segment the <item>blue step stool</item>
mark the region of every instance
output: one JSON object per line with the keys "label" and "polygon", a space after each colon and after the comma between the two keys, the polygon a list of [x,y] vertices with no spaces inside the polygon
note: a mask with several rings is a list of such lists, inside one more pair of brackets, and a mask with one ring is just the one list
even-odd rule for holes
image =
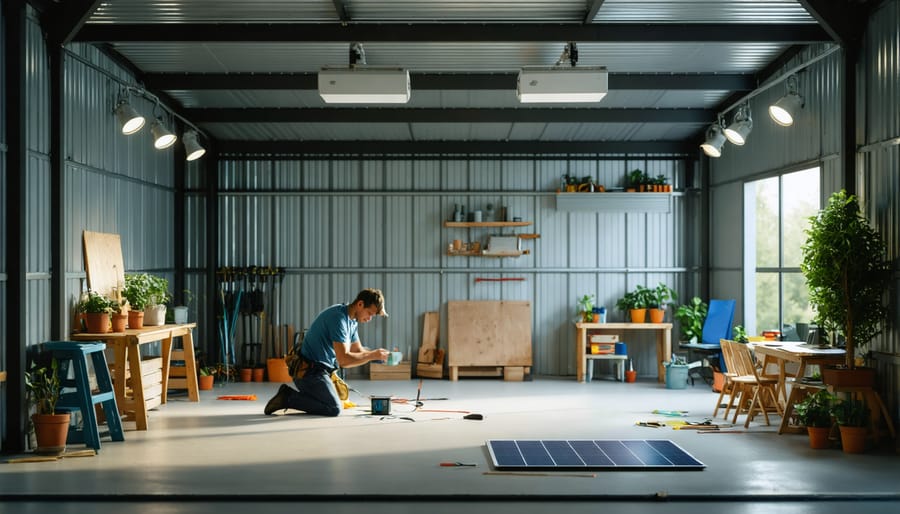
{"label": "blue step stool", "polygon": [[[57,405],[57,410],[80,411],[83,421],[82,428],[70,425],[67,442],[74,443],[82,443],[98,451],[101,446],[99,429],[95,407],[98,403],[102,405],[110,436],[113,441],[124,441],[124,433],[104,351],[107,346],[103,342],[91,342],[53,341],[42,344],[42,348],[50,353],[59,363],[59,374],[63,391]],[[98,387],[98,391],[92,391],[90,385],[88,359],[90,355]],[[73,378],[69,378],[70,365],[74,372]]]}

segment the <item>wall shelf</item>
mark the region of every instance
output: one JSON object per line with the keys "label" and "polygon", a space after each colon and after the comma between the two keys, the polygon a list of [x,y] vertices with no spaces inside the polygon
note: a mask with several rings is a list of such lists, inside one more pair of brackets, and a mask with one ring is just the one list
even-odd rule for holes
{"label": "wall shelf", "polygon": [[556,195],[556,209],[562,211],[626,212],[644,212],[667,213],[671,212],[672,200],[672,193],[622,192],[605,192],[601,193],[560,193]]}
{"label": "wall shelf", "polygon": [[526,221],[518,222],[499,221],[485,222],[457,222],[445,221],[444,226],[448,228],[471,228],[484,227],[488,228],[493,227],[523,227],[532,225],[532,222],[524,222]]}

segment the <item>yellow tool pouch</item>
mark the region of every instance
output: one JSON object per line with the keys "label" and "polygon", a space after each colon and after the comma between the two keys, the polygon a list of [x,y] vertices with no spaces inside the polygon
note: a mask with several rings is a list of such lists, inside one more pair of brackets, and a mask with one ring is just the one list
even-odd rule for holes
{"label": "yellow tool pouch", "polygon": [[[302,338],[296,336],[294,344],[285,359],[291,377],[295,379],[301,379],[311,367],[311,364],[301,356]],[[338,395],[341,400],[347,400],[349,397],[349,386],[342,380],[337,371],[333,371],[330,376]]]}
{"label": "yellow tool pouch", "polygon": [[349,397],[349,387],[342,379],[339,375],[337,371],[333,371],[331,375],[331,379],[337,391],[338,395],[341,400],[347,400]]}

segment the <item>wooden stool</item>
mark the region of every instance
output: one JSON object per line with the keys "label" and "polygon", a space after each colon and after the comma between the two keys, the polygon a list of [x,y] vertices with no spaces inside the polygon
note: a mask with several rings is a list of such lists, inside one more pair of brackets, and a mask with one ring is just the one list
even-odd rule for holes
{"label": "wooden stool", "polygon": [[[76,426],[69,426],[68,442],[83,443],[98,451],[101,446],[97,416],[95,406],[101,404],[112,441],[124,441],[124,434],[104,352],[106,345],[100,342],[82,343],[67,341],[55,341],[42,344],[43,349],[49,351],[51,355],[59,361],[59,376],[63,391],[57,405],[58,410],[80,411],[83,423],[80,429]],[[91,358],[98,388],[96,392],[92,390],[89,379],[88,356]],[[73,370],[73,379],[68,378],[70,365]],[[65,390],[74,388],[74,392]]]}
{"label": "wooden stool", "polygon": [[593,377],[594,360],[610,360],[614,361],[615,369],[615,376],[616,380],[624,382],[625,361],[628,359],[628,355],[618,354],[586,354],[587,364],[585,378],[586,382],[591,382]]}

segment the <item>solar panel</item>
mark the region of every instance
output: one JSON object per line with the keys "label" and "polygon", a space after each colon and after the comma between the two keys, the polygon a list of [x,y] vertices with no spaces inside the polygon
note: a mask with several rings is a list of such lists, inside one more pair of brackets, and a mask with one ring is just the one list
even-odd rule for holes
{"label": "solar panel", "polygon": [[705,465],[673,442],[669,440],[487,440],[487,445],[495,468],[503,470],[545,470],[549,469],[570,470],[703,470]]}

